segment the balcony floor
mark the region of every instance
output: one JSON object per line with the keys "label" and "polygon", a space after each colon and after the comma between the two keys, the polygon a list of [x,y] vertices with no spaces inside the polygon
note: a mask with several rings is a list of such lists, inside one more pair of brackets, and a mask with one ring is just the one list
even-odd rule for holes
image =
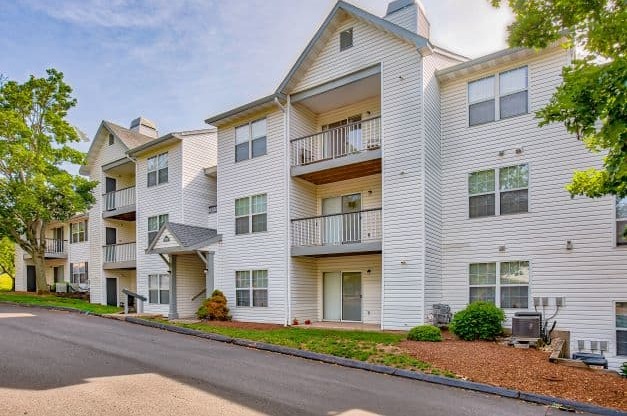
{"label": "balcony floor", "polygon": [[131,205],[120,207],[113,210],[103,211],[102,216],[103,219],[116,219],[126,221],[136,221],[136,204]]}
{"label": "balcony floor", "polygon": [[103,269],[107,270],[120,269],[136,269],[136,263],[135,259],[130,261],[110,262],[103,262]]}
{"label": "balcony floor", "polygon": [[295,166],[291,166],[291,175],[297,177],[301,178],[317,185],[325,184],[350,179],[381,173],[381,149],[370,150],[348,155],[343,157],[316,162],[305,165]]}
{"label": "balcony floor", "polygon": [[379,240],[372,242],[368,242],[344,244],[332,245],[306,246],[291,246],[291,256],[295,257],[300,256],[318,257],[331,256],[344,256],[351,255],[374,254],[382,253],[382,244]]}

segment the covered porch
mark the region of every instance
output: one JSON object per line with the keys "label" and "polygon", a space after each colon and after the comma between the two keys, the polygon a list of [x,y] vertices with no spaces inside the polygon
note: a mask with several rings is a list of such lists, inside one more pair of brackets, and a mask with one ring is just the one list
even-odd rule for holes
{"label": "covered porch", "polygon": [[168,319],[174,319],[194,317],[197,310],[202,303],[214,290],[214,259],[217,246],[222,237],[213,229],[174,223],[167,223],[162,226],[145,253],[159,255],[168,267],[168,286],[163,285],[163,278],[155,286],[148,282],[148,298],[155,296],[167,296],[169,305],[168,314]]}

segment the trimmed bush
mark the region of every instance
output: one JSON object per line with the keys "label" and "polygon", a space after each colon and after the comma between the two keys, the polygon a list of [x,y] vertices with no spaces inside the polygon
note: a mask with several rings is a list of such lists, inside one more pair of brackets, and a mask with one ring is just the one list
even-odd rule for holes
{"label": "trimmed bush", "polygon": [[230,321],[231,317],[227,305],[227,300],[223,293],[218,290],[214,290],[210,298],[206,299],[199,308],[196,314],[199,319],[221,321]]}
{"label": "trimmed bush", "polygon": [[441,331],[438,327],[431,325],[421,325],[415,327],[410,330],[407,336],[407,340],[417,341],[421,341],[438,342],[442,341]]}
{"label": "trimmed bush", "polygon": [[622,376],[627,378],[627,362],[624,362],[622,365],[621,370],[621,374]]}
{"label": "trimmed bush", "polygon": [[503,333],[502,323],[505,319],[504,311],[489,302],[478,301],[470,304],[464,309],[455,314],[449,327],[452,332],[463,340],[494,340]]}

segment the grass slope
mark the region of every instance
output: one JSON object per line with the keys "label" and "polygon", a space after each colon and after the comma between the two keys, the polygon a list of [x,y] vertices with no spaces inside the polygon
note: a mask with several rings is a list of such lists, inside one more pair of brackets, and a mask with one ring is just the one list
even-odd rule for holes
{"label": "grass slope", "polygon": [[54,295],[38,295],[20,292],[0,292],[0,302],[10,302],[35,305],[61,307],[71,308],[86,312],[102,314],[119,312],[122,308],[97,304],[93,304],[83,300],[59,297]]}

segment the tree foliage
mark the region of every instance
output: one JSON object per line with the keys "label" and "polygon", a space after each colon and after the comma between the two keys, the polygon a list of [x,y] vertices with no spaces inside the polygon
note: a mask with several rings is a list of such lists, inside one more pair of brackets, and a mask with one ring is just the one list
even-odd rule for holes
{"label": "tree foliage", "polygon": [[81,165],[85,163],[85,154],[71,146],[80,140],[77,130],[66,120],[67,112],[76,105],[76,100],[71,96],[72,90],[64,81],[62,72],[48,68],[46,77],[38,78],[31,76],[26,82],[4,81],[0,86],[0,235],[7,236],[33,257],[36,270],[38,291],[46,290],[44,265],[45,237],[46,226],[54,221],[66,221],[74,214],[88,210],[94,199],[91,193],[96,184],[83,177],[69,173],[62,166],[66,163]]}
{"label": "tree foliage", "polygon": [[[563,69],[563,80],[547,106],[537,113],[541,126],[555,122],[563,122],[568,132],[575,134],[592,152],[606,152],[602,169],[591,168],[583,171],[575,171],[572,182],[566,188],[573,195],[585,195],[591,197],[599,197],[607,194],[627,197],[627,62],[625,54],[627,47],[627,2],[623,0],[507,0],[516,20],[510,25],[508,42],[512,47],[544,48],[556,42],[562,42],[576,51],[576,59]],[[490,0],[495,7],[499,7],[505,0]]]}
{"label": "tree foliage", "polygon": [[15,287],[15,246],[13,242],[7,237],[0,238],[0,275],[5,274],[9,276],[13,281],[12,285],[12,289],[16,288]]}

